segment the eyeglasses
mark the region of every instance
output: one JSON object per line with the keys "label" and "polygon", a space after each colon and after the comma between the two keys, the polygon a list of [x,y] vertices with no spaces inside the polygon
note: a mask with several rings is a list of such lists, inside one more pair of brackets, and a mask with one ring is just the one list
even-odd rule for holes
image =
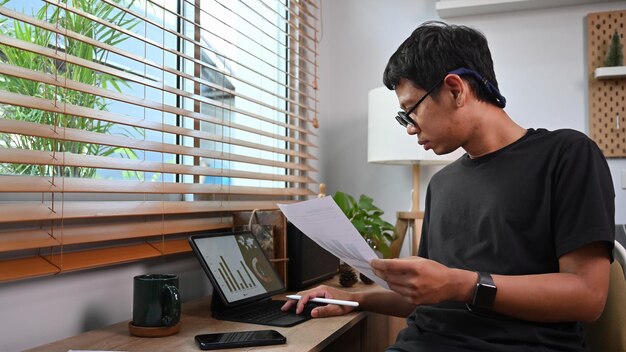
{"label": "eyeglasses", "polygon": [[405,129],[409,124],[412,126],[416,126],[415,121],[409,116],[418,106],[424,100],[442,83],[448,74],[469,75],[478,80],[492,97],[496,105],[502,108],[506,106],[506,101],[505,97],[501,95],[497,87],[488,81],[475,71],[465,68],[459,68],[449,72],[422,96],[413,107],[406,112],[402,111],[398,112],[395,118]]}
{"label": "eyeglasses", "polygon": [[445,78],[445,76],[439,81],[422,96],[416,103],[413,107],[406,112],[402,111],[398,111],[398,112],[395,118],[402,126],[406,128],[409,125],[416,127],[415,121],[409,116],[419,105],[421,103],[442,83]]}

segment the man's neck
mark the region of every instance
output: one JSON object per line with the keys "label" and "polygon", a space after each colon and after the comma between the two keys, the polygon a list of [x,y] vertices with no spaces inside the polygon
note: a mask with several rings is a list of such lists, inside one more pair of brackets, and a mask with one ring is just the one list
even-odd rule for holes
{"label": "man's neck", "polygon": [[490,106],[482,115],[474,118],[474,132],[464,147],[470,158],[477,158],[492,153],[505,147],[513,143],[521,138],[526,134],[527,130],[516,123],[501,109]]}

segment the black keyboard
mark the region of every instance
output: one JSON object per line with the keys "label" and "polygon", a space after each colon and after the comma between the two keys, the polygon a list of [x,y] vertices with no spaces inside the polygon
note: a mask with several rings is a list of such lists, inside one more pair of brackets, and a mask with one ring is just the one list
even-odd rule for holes
{"label": "black keyboard", "polygon": [[[264,323],[289,315],[295,314],[295,305],[291,310],[286,312],[281,310],[281,308],[285,301],[272,300],[238,313],[229,316],[233,318],[245,321],[252,321],[260,323]],[[299,315],[309,316],[313,308],[320,306],[320,304],[310,302],[305,305],[305,310]]]}
{"label": "black keyboard", "polygon": [[268,322],[275,319],[287,314],[280,309],[284,303],[280,301],[270,301],[270,302],[254,309],[241,314],[238,318],[246,320],[250,320],[257,321],[261,323]]}

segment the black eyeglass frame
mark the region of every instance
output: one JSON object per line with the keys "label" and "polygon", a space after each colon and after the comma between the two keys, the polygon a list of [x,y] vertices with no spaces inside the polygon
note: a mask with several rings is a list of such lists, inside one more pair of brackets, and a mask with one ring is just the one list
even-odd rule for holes
{"label": "black eyeglass frame", "polygon": [[409,115],[444,81],[448,74],[467,75],[471,75],[479,81],[492,96],[496,105],[502,108],[504,108],[506,104],[506,98],[500,94],[498,88],[475,71],[465,68],[459,68],[449,72],[443,77],[420,98],[413,107],[406,112],[402,111],[398,112],[395,118],[405,129],[409,124],[415,127],[416,125],[415,121]]}
{"label": "black eyeglass frame", "polygon": [[402,126],[406,128],[409,124],[414,127],[417,126],[415,122],[410,116],[411,113],[439,86],[444,80],[447,75],[440,80],[432,87],[417,101],[415,105],[406,112],[401,110],[397,112],[395,118]]}

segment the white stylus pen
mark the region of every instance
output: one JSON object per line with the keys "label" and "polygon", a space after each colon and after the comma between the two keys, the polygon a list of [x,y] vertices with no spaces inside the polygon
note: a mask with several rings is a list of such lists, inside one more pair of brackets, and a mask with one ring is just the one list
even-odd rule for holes
{"label": "white stylus pen", "polygon": [[[321,298],[317,297],[319,298],[310,298],[309,301],[314,302],[332,304],[348,306],[356,307],[360,306],[358,302],[342,300],[331,299],[327,298]],[[286,295],[286,297],[290,299],[297,300],[301,299],[301,295]]]}

